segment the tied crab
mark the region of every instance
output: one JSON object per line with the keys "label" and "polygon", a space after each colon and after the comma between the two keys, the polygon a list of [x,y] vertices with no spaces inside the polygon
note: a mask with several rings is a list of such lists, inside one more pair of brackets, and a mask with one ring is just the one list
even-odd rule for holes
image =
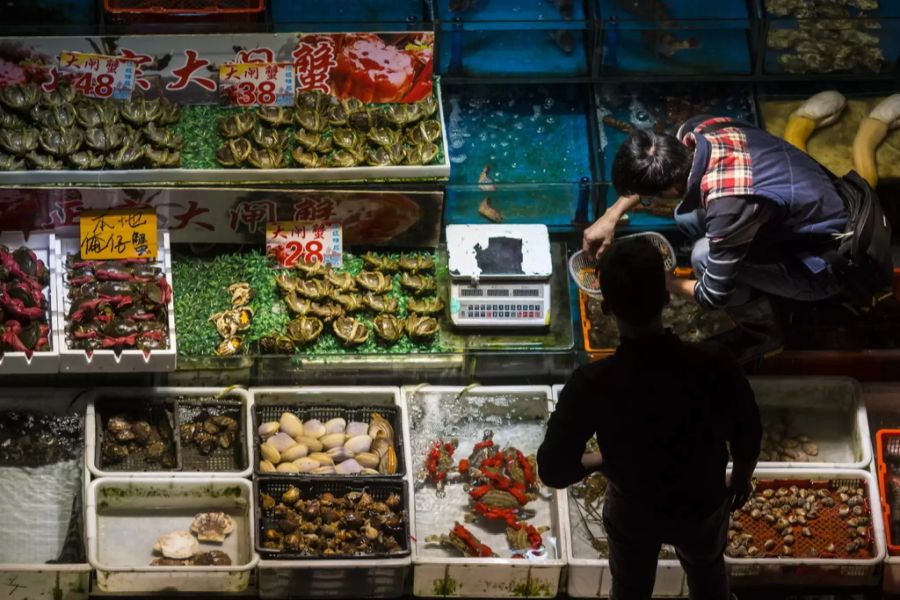
{"label": "tied crab", "polygon": [[160,99],[146,99],[142,97],[136,97],[127,102],[123,102],[119,107],[120,118],[136,127],[143,127],[152,121],[158,120],[162,114],[163,108]]}
{"label": "tied crab", "polygon": [[291,339],[284,335],[273,335],[271,336],[265,336],[260,339],[260,346],[263,353],[270,354],[291,354],[294,350],[294,343]]}
{"label": "tied crab", "polygon": [[433,277],[425,275],[404,272],[401,276],[400,282],[402,286],[410,291],[415,295],[422,295],[430,292],[434,292],[436,288],[436,284]]}
{"label": "tied crab", "polygon": [[434,484],[440,497],[444,495],[444,488],[448,476],[454,469],[454,461],[453,457],[458,445],[458,441],[455,437],[447,441],[441,440],[434,441],[431,445],[426,456],[424,476],[425,482]]}
{"label": "tied crab", "polygon": [[321,133],[308,131],[304,129],[299,129],[294,134],[295,138],[300,146],[307,151],[312,153],[327,154],[332,151],[332,142],[333,138],[326,138]]}
{"label": "tied crab", "polygon": [[402,321],[393,315],[383,313],[376,316],[373,321],[373,326],[375,331],[378,336],[387,342],[393,343],[399,340],[402,336],[404,332],[404,325]]}
{"label": "tied crab", "polygon": [[325,280],[334,286],[335,289],[342,291],[354,291],[356,288],[356,283],[353,277],[348,272],[338,272],[330,269],[325,275]]}
{"label": "tied crab", "polygon": [[309,309],[309,314],[319,318],[326,322],[330,322],[339,317],[343,316],[344,310],[339,304],[333,303],[328,303],[320,304],[312,302]]}
{"label": "tied crab", "polygon": [[323,330],[323,322],[317,318],[313,317],[302,316],[294,319],[288,323],[286,330],[286,336],[297,344],[305,344],[313,341],[319,337]]}
{"label": "tied crab", "polygon": [[313,261],[309,261],[301,260],[296,263],[295,268],[301,272],[304,277],[311,278],[323,276],[329,272],[330,268],[327,264],[322,261],[315,260]]}
{"label": "tied crab", "polygon": [[253,129],[255,122],[254,116],[249,111],[235,114],[228,118],[223,120],[219,124],[219,133],[226,138],[239,138],[247,134]]}
{"label": "tied crab", "polygon": [[24,112],[37,105],[41,97],[41,87],[34,83],[26,83],[22,84],[17,84],[0,87],[0,104],[8,108]]}
{"label": "tied crab", "polygon": [[330,295],[331,299],[342,307],[343,310],[348,313],[359,311],[364,307],[362,299],[358,294],[341,292],[335,289]]}
{"label": "tied crab", "polygon": [[407,310],[415,313],[427,315],[438,314],[443,310],[444,305],[441,299],[437,298],[410,298],[407,302]]}
{"label": "tied crab", "polygon": [[412,340],[423,340],[433,336],[437,333],[439,326],[437,320],[431,317],[421,315],[411,314],[408,317],[405,324],[407,333]]}
{"label": "tied crab", "polygon": [[436,141],[441,135],[441,126],[439,122],[434,120],[426,120],[420,122],[406,130],[406,136],[413,145],[427,144]]}
{"label": "tied crab", "polygon": [[332,291],[332,286],[327,281],[316,279],[302,279],[297,281],[296,286],[294,291],[301,296],[312,300],[316,300],[328,297]]}
{"label": "tied crab", "polygon": [[228,140],[225,144],[218,149],[216,153],[216,160],[224,166],[235,167],[240,166],[248,159],[253,148],[251,143],[245,138],[239,137],[237,138]]}
{"label": "tied crab", "polygon": [[0,130],[0,146],[7,152],[16,156],[23,156],[37,149],[39,145],[39,141],[40,135],[37,129],[29,128],[14,130],[6,129]]}
{"label": "tied crab", "polygon": [[29,356],[35,351],[49,350],[49,325],[32,320],[29,325],[23,327],[21,322],[17,320],[8,320],[0,326],[0,348],[7,349],[17,352],[23,352]]}
{"label": "tied crab", "polygon": [[448,548],[454,549],[460,552],[465,556],[478,557],[493,557],[497,556],[490,547],[482,543],[464,526],[457,522],[450,531],[449,534],[439,535],[434,535],[426,537],[426,543],[436,543]]}
{"label": "tied crab", "polygon": [[291,124],[292,120],[292,114],[291,110],[280,106],[263,106],[258,109],[256,114],[258,119],[268,124],[273,127],[286,126]]}
{"label": "tied crab", "polygon": [[373,311],[380,313],[397,313],[399,303],[396,297],[390,296],[373,294],[372,292],[367,292],[363,299],[364,304]]}
{"label": "tied crab", "polygon": [[345,316],[335,319],[332,323],[332,327],[336,336],[342,340],[348,345],[358,345],[363,343],[369,338],[369,331],[367,327],[352,317]]}
{"label": "tied crab", "polygon": [[409,255],[403,254],[400,258],[398,263],[400,269],[414,274],[423,271],[434,269],[434,260],[429,254],[413,254]]}
{"label": "tied crab", "polygon": [[174,150],[182,150],[184,143],[183,136],[163,127],[158,126],[155,122],[150,122],[143,130],[144,137],[151,143],[158,147]]}
{"label": "tied crab", "polygon": [[233,336],[222,341],[218,346],[215,352],[216,356],[222,357],[226,357],[234,355],[243,347],[243,338],[237,336]]}
{"label": "tied crab", "polygon": [[398,261],[386,255],[379,255],[370,251],[363,255],[362,258],[366,266],[374,268],[375,270],[389,273],[396,272],[399,268]]}
{"label": "tied crab", "polygon": [[391,277],[380,271],[362,271],[357,275],[356,280],[359,286],[375,294],[381,294],[391,290],[393,283]]}

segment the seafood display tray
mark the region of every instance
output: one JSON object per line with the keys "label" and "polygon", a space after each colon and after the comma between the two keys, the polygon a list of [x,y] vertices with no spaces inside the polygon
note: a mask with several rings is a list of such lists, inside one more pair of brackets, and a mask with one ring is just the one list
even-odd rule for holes
{"label": "seafood display tray", "polygon": [[818,455],[805,462],[759,461],[757,469],[812,468],[843,469],[867,469],[872,461],[872,447],[867,416],[860,385],[853,379],[842,377],[751,377],[750,381],[754,391],[764,425],[774,418],[792,422],[788,426],[809,437],[818,448]]}
{"label": "seafood display tray", "polygon": [[392,494],[398,494],[407,507],[409,496],[407,482],[400,480],[387,480],[370,477],[360,477],[352,479],[323,476],[301,481],[293,481],[265,476],[258,476],[254,480],[256,525],[257,531],[256,549],[262,559],[273,559],[302,561],[378,559],[408,557],[410,553],[410,516],[407,508],[402,531],[398,531],[397,539],[403,550],[393,554],[384,552],[350,555],[335,555],[329,556],[275,551],[264,548],[261,543],[264,520],[273,516],[275,512],[263,510],[259,502],[259,493],[265,493],[277,499],[291,486],[297,487],[300,491],[301,500],[315,498],[327,492],[337,497],[352,491],[367,492],[375,501],[383,501]]}
{"label": "seafood display tray", "polygon": [[[551,528],[542,535],[548,556],[529,559],[511,558],[477,558],[452,554],[425,542],[429,535],[446,533],[458,522],[464,522],[464,505],[454,506],[454,501],[467,502],[468,496],[460,482],[447,483],[444,497],[438,497],[433,484],[418,488],[414,495],[415,504],[411,509],[414,545],[413,554],[413,594],[422,597],[452,596],[469,597],[555,596],[558,591],[566,554],[561,508],[565,494],[559,490],[545,490],[547,495],[531,506],[537,513],[529,522],[537,526],[547,525]],[[485,428],[493,428],[497,435],[496,444],[505,445],[513,429],[517,429],[516,446],[525,454],[536,452],[540,439],[532,429],[543,428],[551,410],[551,389],[547,386],[419,386],[402,387],[402,401],[409,416],[411,436],[409,450],[416,458],[410,464],[411,472],[420,473],[430,443],[441,437],[459,436],[460,445],[455,456],[466,457]],[[482,543],[509,555],[508,544],[503,531],[467,524]],[[480,420],[476,423],[466,421],[466,414],[452,414],[456,408],[473,411]],[[465,435],[459,430],[467,427]]]}
{"label": "seafood display tray", "polygon": [[[246,589],[252,571],[260,560],[254,551],[255,534],[251,512],[253,490],[250,481],[241,478],[205,479],[179,479],[163,476],[144,479],[125,477],[109,477],[94,480],[88,488],[87,519],[88,556],[91,566],[97,570],[97,586],[103,592],[157,592],[172,591],[234,592]],[[232,566],[195,566],[161,567],[149,566],[153,556],[152,549],[159,535],[180,530],[189,530],[194,514],[207,511],[220,511],[230,515],[234,522],[234,530],[221,545],[200,546],[203,550],[217,549],[226,552],[232,560]]]}
{"label": "seafood display tray", "polygon": [[[278,421],[281,414],[286,411],[292,412],[302,420],[313,418],[324,420],[342,416],[349,422],[357,419],[368,422],[373,412],[378,412],[390,422],[395,431],[395,449],[397,456],[397,473],[392,475],[364,476],[378,479],[405,478],[409,458],[407,449],[409,436],[405,409],[400,404],[400,388],[375,386],[337,387],[300,386],[296,387],[271,387],[251,388],[252,404],[252,441],[254,462],[253,469],[255,474],[259,476],[259,446],[261,441],[258,432],[259,424],[268,421]],[[311,478],[320,479],[321,475],[265,473],[266,477]],[[353,478],[357,475],[346,475]]]}
{"label": "seafood display tray", "polygon": [[[561,519],[563,523],[563,535],[565,539],[567,574],[567,594],[571,597],[608,597],[611,592],[612,577],[608,558],[590,557],[581,556],[576,543],[576,522],[573,517],[578,513],[569,509],[575,501],[565,490],[566,501],[560,504]],[[657,565],[653,597],[684,597],[687,591],[684,572],[679,561],[675,559],[659,559]],[[558,384],[552,386],[554,404],[558,401],[563,385]],[[592,554],[598,554],[593,549]]]}
{"label": "seafood display tray", "polygon": [[7,246],[12,250],[25,245],[34,252],[38,259],[42,260],[50,273],[49,286],[42,291],[48,298],[49,305],[47,322],[50,327],[49,340],[51,347],[49,351],[34,352],[30,358],[23,352],[15,352],[9,351],[0,353],[0,375],[21,374],[46,374],[59,372],[60,363],[59,341],[56,333],[62,326],[62,321],[57,304],[59,293],[59,282],[55,275],[57,271],[56,238],[54,234],[32,233],[26,238],[22,232],[1,232],[0,237],[0,244]]}
{"label": "seafood display tray", "polygon": [[[22,497],[34,494],[46,500],[51,494],[65,495],[65,504],[49,507],[46,502],[34,505],[40,513],[28,523],[27,533],[32,539],[42,534],[52,521],[51,509],[61,515],[71,512],[71,517],[79,519],[75,525],[69,524],[69,536],[77,528],[83,563],[13,562],[0,562],[0,578],[4,581],[14,580],[19,587],[9,592],[10,596],[17,600],[28,598],[54,598],[60,593],[68,600],[86,598],[91,576],[91,567],[86,561],[82,509],[72,507],[72,497],[60,477],[50,477],[35,482],[36,469],[10,468],[0,467],[3,472],[3,490],[0,494],[0,508],[3,544],[22,544],[27,530],[17,531],[10,527],[10,520],[23,511]],[[0,411],[21,410],[37,410],[49,414],[84,413],[84,401],[79,399],[77,391],[69,389],[15,388],[6,387],[0,395]],[[78,456],[79,479],[75,494],[84,499],[88,474]],[[78,501],[75,506],[82,507],[84,501]],[[60,537],[62,532],[58,530],[52,534]],[[40,543],[50,543],[46,537]]]}
{"label": "seafood display tray", "polygon": [[[141,390],[139,398],[135,398],[134,388],[101,388],[93,391],[87,408],[85,460],[90,471],[95,477],[118,476],[192,478],[249,477],[252,471],[249,461],[252,454],[250,450],[250,395],[242,388],[160,387]],[[104,432],[103,421],[104,415],[120,409],[127,411],[131,408],[144,408],[149,405],[160,407],[170,413],[175,438],[177,469],[147,468],[154,466],[140,458],[134,463],[126,462],[121,469],[101,463],[101,444]],[[220,448],[208,456],[203,456],[189,443],[184,443],[181,439],[179,427],[186,422],[185,415],[210,409],[218,411],[239,412],[240,434],[233,444],[234,451],[228,456],[220,455]]]}
{"label": "seafood display tray", "polygon": [[[97,349],[90,352],[83,350],[69,348],[66,339],[65,324],[70,304],[68,293],[69,289],[64,274],[66,256],[80,251],[80,241],[76,238],[57,239],[56,250],[56,262],[57,268],[55,274],[57,281],[56,309],[59,315],[59,325],[56,329],[54,342],[60,353],[60,372],[86,373],[109,372],[113,373],[136,372],[151,372],[174,371],[176,364],[177,350],[174,313],[174,303],[171,296],[167,305],[167,323],[168,347],[164,349],[151,350],[147,352],[135,349],[122,350],[118,353],[112,350]],[[157,262],[162,269],[169,287],[172,287],[172,275],[170,236],[168,232],[160,232]]]}
{"label": "seafood display tray", "polygon": [[[734,558],[726,555],[725,559],[733,585],[750,585],[777,582],[781,585],[840,586],[869,585],[880,580],[879,567],[885,556],[885,535],[881,511],[870,507],[868,514],[871,520],[871,540],[872,556],[865,558],[822,558],[802,557],[780,558],[770,557],[758,558]],[[849,469],[758,469],[754,474],[759,490],[769,487],[786,487],[792,485],[820,486],[835,482],[854,482],[865,489],[869,505],[878,495],[878,488],[874,476],[868,471]],[[846,527],[842,526],[833,543],[846,543]]]}

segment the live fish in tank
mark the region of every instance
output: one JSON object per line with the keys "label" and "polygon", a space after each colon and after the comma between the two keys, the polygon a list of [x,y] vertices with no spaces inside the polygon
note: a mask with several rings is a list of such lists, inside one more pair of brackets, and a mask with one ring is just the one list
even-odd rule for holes
{"label": "live fish in tank", "polygon": [[616,4],[624,10],[634,15],[640,19],[657,21],[657,29],[646,29],[641,31],[641,38],[647,48],[651,50],[657,55],[664,58],[672,58],[680,51],[701,47],[698,39],[694,37],[680,39],[664,29],[672,27],[671,15],[665,3],[660,0],[615,0]]}

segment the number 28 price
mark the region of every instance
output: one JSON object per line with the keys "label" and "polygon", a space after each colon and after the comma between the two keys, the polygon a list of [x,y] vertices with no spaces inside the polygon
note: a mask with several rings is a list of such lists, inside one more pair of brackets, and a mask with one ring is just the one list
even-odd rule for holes
{"label": "number 28 price", "polygon": [[292,240],[287,242],[283,245],[282,264],[286,267],[293,267],[299,262],[305,262],[309,263],[316,262],[324,262],[324,257],[322,252],[323,248],[322,242],[318,240],[311,240],[306,243]]}

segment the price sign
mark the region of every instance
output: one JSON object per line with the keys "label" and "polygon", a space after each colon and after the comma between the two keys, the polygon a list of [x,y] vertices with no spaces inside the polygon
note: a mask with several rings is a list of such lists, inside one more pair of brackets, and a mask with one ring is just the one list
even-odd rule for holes
{"label": "price sign", "polygon": [[157,217],[154,209],[125,209],[104,211],[87,211],[80,214],[80,254],[85,260],[112,259],[157,258]]}
{"label": "price sign", "polygon": [[267,223],[266,232],[266,251],[268,255],[273,256],[279,265],[290,269],[300,262],[323,262],[331,266],[338,267],[342,265],[342,229],[339,222],[302,221],[280,221]]}
{"label": "price sign", "polygon": [[112,98],[122,100],[130,99],[135,83],[135,61],[120,57],[64,51],[59,54],[59,71],[63,77],[71,79],[72,86],[80,91],[86,96],[97,98]]}
{"label": "price sign", "polygon": [[289,106],[293,104],[295,79],[293,66],[289,63],[226,63],[219,68],[219,92],[238,106],[269,106],[274,105]]}

